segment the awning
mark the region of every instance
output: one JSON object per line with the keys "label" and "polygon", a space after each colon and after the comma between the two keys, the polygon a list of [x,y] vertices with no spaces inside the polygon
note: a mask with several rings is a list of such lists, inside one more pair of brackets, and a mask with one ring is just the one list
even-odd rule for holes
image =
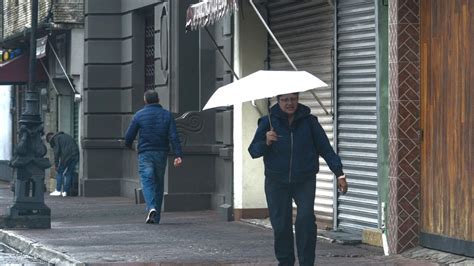
{"label": "awning", "polygon": [[[0,63],[0,85],[9,85],[23,83],[28,83],[29,59],[28,54],[23,54],[18,57],[3,63]],[[37,66],[35,81],[47,81],[47,77],[43,69],[38,63]]]}
{"label": "awning", "polygon": [[186,31],[196,30],[213,24],[229,13],[236,12],[238,9],[238,0],[201,0],[200,2],[189,6],[187,10],[186,19]]}

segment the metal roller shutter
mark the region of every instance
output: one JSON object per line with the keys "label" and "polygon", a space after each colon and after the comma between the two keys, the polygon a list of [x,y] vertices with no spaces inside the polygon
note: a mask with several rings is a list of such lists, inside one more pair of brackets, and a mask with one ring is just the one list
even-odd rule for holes
{"label": "metal roller shutter", "polygon": [[337,86],[338,95],[337,106],[338,113],[337,124],[337,141],[338,151],[344,165],[344,169],[347,176],[350,188],[346,195],[340,195],[338,199],[338,227],[349,231],[358,231],[364,228],[376,228],[378,224],[378,190],[377,167],[377,142],[376,61],[376,29],[375,4],[374,0],[338,0],[337,5]]}
{"label": "metal roller shutter", "polygon": [[[334,11],[326,0],[322,1],[273,3],[268,5],[268,21],[270,27],[298,69],[311,72],[330,86],[314,90],[329,112],[333,107],[333,95],[332,91],[333,77],[333,58],[332,54],[334,29],[333,24]],[[322,158],[321,161],[320,171],[317,177],[317,184],[315,206],[316,215],[318,223],[333,228],[333,198],[334,176]],[[300,102],[310,107],[319,120],[326,132],[332,144],[333,142],[333,120],[331,116],[326,115],[312,95],[308,92],[300,94]],[[276,70],[292,70],[292,68],[274,42],[269,40],[269,69]]]}

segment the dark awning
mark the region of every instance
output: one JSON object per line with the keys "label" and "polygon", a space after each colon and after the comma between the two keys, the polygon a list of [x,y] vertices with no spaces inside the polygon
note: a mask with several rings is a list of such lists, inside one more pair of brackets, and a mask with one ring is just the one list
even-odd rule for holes
{"label": "dark awning", "polygon": [[[29,57],[27,53],[18,57],[3,63],[0,63],[0,85],[9,85],[21,83],[28,83],[28,79]],[[39,63],[37,66],[36,81],[47,81],[47,77],[43,69]]]}

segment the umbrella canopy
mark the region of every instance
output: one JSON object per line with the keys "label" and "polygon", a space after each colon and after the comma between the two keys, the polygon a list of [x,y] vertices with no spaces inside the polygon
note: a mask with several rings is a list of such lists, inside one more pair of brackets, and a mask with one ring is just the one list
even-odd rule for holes
{"label": "umbrella canopy", "polygon": [[273,97],[279,95],[297,92],[302,92],[321,87],[327,86],[328,85],[313,75],[305,71],[268,71],[260,70],[239,80],[219,88],[211,97],[204,107],[204,110],[218,107],[229,106],[249,101]]}

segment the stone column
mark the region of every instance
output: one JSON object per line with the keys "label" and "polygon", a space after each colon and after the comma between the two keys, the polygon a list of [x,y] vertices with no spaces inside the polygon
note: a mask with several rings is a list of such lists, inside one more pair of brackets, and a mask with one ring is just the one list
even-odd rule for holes
{"label": "stone column", "polygon": [[389,86],[390,90],[389,133],[390,164],[389,183],[389,207],[388,230],[389,249],[392,254],[402,252],[419,244],[420,220],[420,124],[420,19],[419,0],[389,0]]}

